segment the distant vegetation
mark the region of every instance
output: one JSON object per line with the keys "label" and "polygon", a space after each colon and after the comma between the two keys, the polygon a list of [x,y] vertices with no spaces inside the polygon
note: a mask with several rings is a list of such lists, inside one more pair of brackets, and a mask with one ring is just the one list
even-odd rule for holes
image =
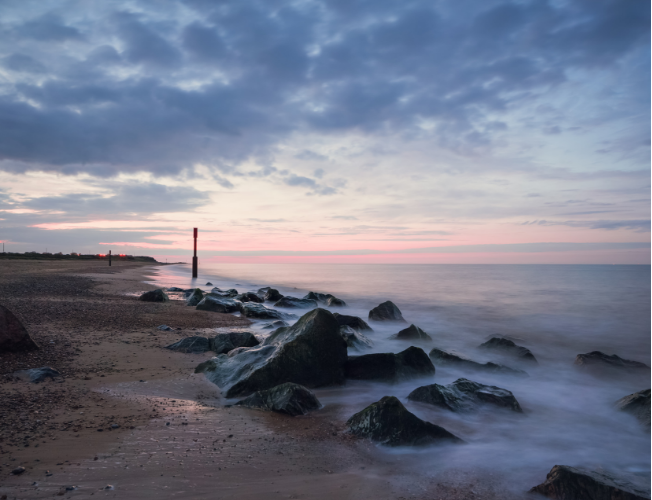
{"label": "distant vegetation", "polygon": [[[42,260],[108,260],[108,255],[104,254],[84,254],[72,253],[68,254],[43,252],[45,253],[31,252],[20,253],[6,252],[0,252],[0,259],[19,259]],[[153,257],[145,256],[137,256],[122,254],[114,254],[110,257],[115,261],[157,262]]]}

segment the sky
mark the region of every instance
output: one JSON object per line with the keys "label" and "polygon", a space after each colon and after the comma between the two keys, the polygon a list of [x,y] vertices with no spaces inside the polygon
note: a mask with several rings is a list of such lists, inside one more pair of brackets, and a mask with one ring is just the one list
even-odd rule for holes
{"label": "sky", "polygon": [[650,2],[638,0],[400,1],[378,0],[191,0],[169,1],[3,0],[0,4],[0,237],[7,251],[125,253],[186,262],[192,251],[192,227],[199,227],[200,260],[220,262],[465,263],[533,263],[650,264]]}

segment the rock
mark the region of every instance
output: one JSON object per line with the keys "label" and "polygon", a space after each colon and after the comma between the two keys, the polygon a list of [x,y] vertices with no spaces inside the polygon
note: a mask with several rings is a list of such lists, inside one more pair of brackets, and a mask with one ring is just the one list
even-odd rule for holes
{"label": "rock", "polygon": [[139,300],[149,302],[168,302],[169,298],[165,292],[161,289],[157,289],[155,290],[146,292],[142,294],[139,298]]}
{"label": "rock", "polygon": [[346,342],[348,348],[359,350],[372,347],[372,342],[366,337],[362,334],[348,326],[344,325],[339,327],[339,330],[342,337]]}
{"label": "rock", "polygon": [[574,364],[583,368],[587,367],[596,368],[604,367],[623,371],[627,370],[632,371],[650,371],[650,367],[641,362],[623,359],[616,355],[608,355],[598,351],[594,351],[586,354],[577,354]]}
{"label": "rock", "polygon": [[171,331],[175,330],[171,327],[167,325],[161,325],[157,327],[158,330],[165,331]]}
{"label": "rock", "polygon": [[209,339],[205,337],[197,336],[190,337],[187,337],[165,347],[167,349],[183,353],[202,353],[211,350]]}
{"label": "rock", "polygon": [[220,289],[216,287],[212,289],[210,293],[214,295],[223,297],[232,298],[237,296],[238,295],[238,291],[234,289],[224,290]]}
{"label": "rock", "polygon": [[407,328],[400,331],[396,334],[391,336],[390,339],[407,340],[432,341],[432,338],[425,332],[420,328],[412,324]]}
{"label": "rock", "polygon": [[43,367],[30,369],[17,371],[13,373],[13,376],[19,379],[28,380],[33,383],[38,383],[43,381],[47,378],[53,379],[61,377],[61,373],[56,370],[46,366],[47,367]]}
{"label": "rock", "polygon": [[256,293],[263,296],[272,288],[270,287],[261,287],[263,288],[259,288]]}
{"label": "rock", "polygon": [[334,297],[333,295],[310,291],[304,298],[306,300],[313,300],[319,302],[326,303],[330,298]]}
{"label": "rock", "polygon": [[250,302],[241,304],[240,310],[244,317],[262,319],[272,319],[279,320],[296,318],[296,316],[278,311],[277,310],[268,308],[261,304]]}
{"label": "rock", "polygon": [[183,289],[176,287],[170,287],[166,289],[168,290],[166,291],[171,292],[184,292],[184,289]]}
{"label": "rock", "polygon": [[187,299],[187,306],[196,306],[203,300],[204,296],[204,294],[202,290],[196,287]]}
{"label": "rock", "polygon": [[258,391],[245,399],[235,403],[235,405],[289,414],[293,416],[306,414],[310,411],[319,409],[322,405],[311,391],[302,385],[289,382],[274,387],[270,389]]}
{"label": "rock", "polygon": [[206,295],[198,304],[196,307],[197,310],[202,310],[223,313],[231,313],[240,311],[241,303],[229,298],[217,296],[211,293]]}
{"label": "rock", "polygon": [[304,309],[317,307],[318,305],[315,300],[294,298],[296,297],[285,296],[278,301],[274,305],[275,307],[294,308],[304,308]]}
{"label": "rock", "polygon": [[462,378],[448,385],[434,384],[420,387],[411,392],[408,396],[409,400],[420,402],[442,407],[455,412],[470,412],[477,411],[481,405],[490,404],[508,409],[515,412],[523,413],[519,403],[510,391],[498,387],[485,385]]}
{"label": "rock", "polygon": [[280,300],[285,296],[281,295],[278,290],[271,288],[265,293],[264,298],[265,301],[269,301],[276,302]]}
{"label": "rock", "polygon": [[478,346],[483,349],[494,349],[510,355],[524,361],[530,362],[534,364],[538,364],[536,359],[529,349],[517,345],[512,341],[508,339],[500,337],[493,337],[488,341]]}
{"label": "rock", "polygon": [[344,367],[347,358],[346,345],[339,332],[339,326],[331,313],[324,309],[319,308],[305,314],[293,326],[277,330],[273,335],[273,339],[267,339],[263,345],[251,348],[234,356],[220,355],[198,366],[196,372],[204,372],[207,378],[221,388],[225,397],[230,398],[272,388],[287,381],[311,387],[339,384],[344,383]]}
{"label": "rock", "polygon": [[204,285],[207,286],[212,286],[214,285],[210,282],[208,282]]}
{"label": "rock", "polygon": [[462,443],[463,441],[441,427],[420,419],[406,409],[402,403],[394,396],[385,396],[379,401],[370,405],[361,411],[353,415],[347,422],[349,432],[359,437],[366,438],[384,445],[393,446],[412,446],[427,445],[442,441]]}
{"label": "rock", "polygon": [[327,300],[326,305],[329,307],[345,307],[347,304],[343,300],[336,297],[332,297]]}
{"label": "rock", "polygon": [[398,307],[390,301],[387,301],[372,309],[369,313],[369,320],[378,321],[388,321],[405,322],[405,321]]}
{"label": "rock", "polygon": [[11,471],[11,474],[14,475],[19,475],[23,474],[26,470],[24,467],[20,466]]}
{"label": "rock", "polygon": [[637,418],[647,431],[650,432],[651,426],[651,390],[647,389],[627,396],[622,398],[615,403],[616,408],[632,415]]}
{"label": "rock", "polygon": [[286,322],[282,320],[278,320],[271,323],[265,325],[261,327],[264,329],[276,329],[289,326],[290,325]]}
{"label": "rock", "polygon": [[347,315],[343,315],[338,313],[333,313],[337,321],[340,326],[348,326],[356,330],[361,331],[374,331],[365,321],[358,317],[354,316]]}
{"label": "rock", "polygon": [[39,349],[39,347],[31,338],[25,328],[16,316],[8,309],[0,304],[0,353],[7,352],[21,352]]}
{"label": "rock", "polygon": [[350,379],[365,380],[375,380],[391,382],[426,376],[435,376],[435,367],[424,351],[417,347],[412,346],[397,354],[391,353],[378,353],[359,356],[349,356],[346,365],[346,377]]}
{"label": "rock", "polygon": [[436,366],[452,366],[470,370],[487,372],[526,377],[529,375],[526,372],[521,370],[515,369],[502,365],[491,362],[482,364],[449,352],[435,348],[430,351],[429,356]]}
{"label": "rock", "polygon": [[247,292],[239,294],[235,297],[235,299],[240,301],[241,302],[250,302],[263,303],[264,299],[260,297],[256,294],[252,292]]}
{"label": "rock", "polygon": [[215,336],[210,342],[210,349],[219,354],[225,354],[236,348],[245,347],[254,347],[260,343],[251,332],[230,332],[226,333],[221,333]]}
{"label": "rock", "polygon": [[545,482],[532,488],[529,492],[535,492],[556,500],[637,500],[650,499],[649,483],[646,478],[645,483],[636,484],[603,472],[592,471],[563,465],[555,465],[548,474]]}

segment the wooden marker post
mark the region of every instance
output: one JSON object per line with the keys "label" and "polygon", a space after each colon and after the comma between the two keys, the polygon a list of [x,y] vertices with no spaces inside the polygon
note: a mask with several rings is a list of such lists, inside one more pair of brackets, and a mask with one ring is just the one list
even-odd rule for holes
{"label": "wooden marker post", "polygon": [[193,231],[194,241],[194,254],[192,264],[192,277],[197,279],[198,269],[197,246],[198,229],[194,227]]}
{"label": "wooden marker post", "polygon": [[110,249],[109,251],[108,258],[109,266],[113,265],[112,264],[112,254]]}

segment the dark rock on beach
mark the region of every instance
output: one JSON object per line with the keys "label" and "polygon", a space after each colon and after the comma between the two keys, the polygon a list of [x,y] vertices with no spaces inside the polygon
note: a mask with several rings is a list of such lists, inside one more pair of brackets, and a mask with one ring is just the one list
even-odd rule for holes
{"label": "dark rock on beach", "polygon": [[374,308],[369,312],[369,319],[375,321],[384,321],[405,322],[401,312],[397,306],[390,301],[387,301]]}
{"label": "dark rock on beach", "polygon": [[400,340],[413,340],[428,341],[432,341],[432,338],[424,331],[420,328],[413,324],[407,328],[400,331],[396,334],[391,336],[390,338]]}
{"label": "dark rock on beach", "polygon": [[525,371],[519,370],[495,363],[489,362],[482,364],[461,356],[435,348],[430,351],[429,356],[436,366],[451,366],[463,369],[503,374],[507,375],[522,376],[527,377],[528,375]]}
{"label": "dark rock on beach", "polygon": [[204,285],[207,286],[212,286],[214,285],[210,282],[208,282]]}
{"label": "dark rock on beach", "polygon": [[545,482],[529,490],[557,500],[650,500],[649,480],[643,478],[635,484],[631,481],[616,477],[604,472],[593,471],[562,465],[555,465],[548,474]]}
{"label": "dark rock on beach", "polygon": [[303,299],[314,300],[320,303],[322,303],[330,307],[343,307],[347,304],[342,300],[336,297],[331,294],[327,294],[316,292],[310,291]]}
{"label": "dark rock on beach", "polygon": [[522,414],[522,409],[516,399],[510,391],[498,387],[485,385],[461,378],[448,385],[434,384],[417,388],[408,395],[409,400],[425,403],[445,408],[454,412],[471,412],[476,411],[482,406],[488,404],[508,409]]}
{"label": "dark rock on beach", "polygon": [[193,336],[191,337],[187,337],[167,346],[166,349],[172,350],[177,352],[186,353],[202,353],[211,350],[210,342],[208,338],[200,336]]}
{"label": "dark rock on beach", "polygon": [[326,305],[329,307],[345,307],[346,305],[345,301],[336,297],[331,297],[326,301]]}
{"label": "dark rock on beach", "polygon": [[231,313],[240,311],[241,303],[232,299],[225,297],[217,296],[212,293],[206,295],[198,304],[196,307],[197,310],[201,310],[222,313]]}
{"label": "dark rock on beach", "polygon": [[348,326],[340,326],[339,328],[343,339],[347,342],[347,347],[353,349],[357,350],[361,350],[372,347],[372,342],[365,336],[363,334]]}
{"label": "dark rock on beach", "polygon": [[370,439],[375,442],[389,446],[412,446],[427,445],[443,441],[462,443],[463,441],[441,427],[420,419],[408,411],[396,397],[386,396],[379,401],[368,406],[348,419],[347,424],[350,433],[359,437]]}
{"label": "dark rock on beach", "polygon": [[56,378],[60,378],[61,376],[60,372],[50,367],[46,367],[34,368],[25,370],[21,370],[13,373],[13,377],[22,380],[27,380],[33,383],[38,383],[44,381],[48,378],[53,380]]}
{"label": "dark rock on beach", "polygon": [[259,319],[272,319],[276,320],[291,319],[297,317],[291,314],[285,313],[266,307],[261,304],[251,302],[240,304],[240,310],[244,317]]}
{"label": "dark rock on beach", "polygon": [[217,287],[216,287],[212,289],[210,293],[214,295],[230,298],[234,298],[238,295],[238,291],[235,289],[222,290]]}
{"label": "dark rock on beach", "polygon": [[276,302],[280,300],[284,297],[278,290],[274,289],[270,289],[265,293],[264,298],[265,301]]}
{"label": "dark rock on beach", "polygon": [[584,368],[588,367],[593,368],[608,368],[623,371],[650,371],[650,367],[641,362],[623,359],[616,355],[608,355],[599,351],[595,351],[585,354],[577,354],[574,364]]}
{"label": "dark rock on beach", "polygon": [[218,354],[225,354],[237,348],[244,347],[255,347],[260,343],[251,332],[229,332],[227,333],[220,333],[210,340],[210,349]]}
{"label": "dark rock on beach", "polygon": [[186,302],[188,306],[197,306],[201,301],[204,297],[204,294],[202,290],[198,288],[195,288],[188,298]]}
{"label": "dark rock on beach", "polygon": [[258,391],[245,399],[234,404],[236,405],[251,408],[273,411],[287,414],[293,416],[302,415],[306,414],[310,411],[321,408],[321,404],[314,394],[304,386],[289,382],[277,386],[267,390]]}
{"label": "dark rock on beach", "polygon": [[493,337],[488,341],[478,346],[483,349],[492,349],[509,355],[524,361],[535,364],[539,364],[536,359],[529,349],[517,345],[511,340],[501,337]]}
{"label": "dark rock on beach", "polygon": [[169,301],[169,298],[165,292],[161,289],[157,289],[155,290],[146,292],[142,294],[139,298],[139,300],[149,302],[165,302]]}
{"label": "dark rock on beach", "polygon": [[264,301],[265,300],[255,293],[251,292],[244,292],[246,293],[242,293],[235,296],[235,300],[239,300],[241,302],[248,302],[263,303]]}
{"label": "dark rock on beach", "polygon": [[650,433],[651,425],[651,390],[647,389],[627,396],[615,402],[616,409],[630,414],[637,418],[646,430]]}
{"label": "dark rock on beach", "polygon": [[396,382],[413,378],[435,375],[435,368],[432,362],[423,350],[417,347],[412,346],[397,354],[391,353],[377,353],[358,356],[349,356],[346,365],[346,377],[350,379],[363,380],[373,380],[389,382]]}
{"label": "dark rock on beach", "polygon": [[184,289],[183,289],[176,287],[170,287],[166,289],[168,290],[166,291],[171,292],[184,292]]}
{"label": "dark rock on beach", "polygon": [[301,308],[305,309],[317,307],[318,305],[315,300],[294,298],[296,297],[285,296],[278,301],[274,305],[275,307],[292,308]]}
{"label": "dark rock on beach", "polygon": [[347,315],[343,315],[338,313],[333,313],[337,321],[340,326],[348,326],[356,330],[361,331],[374,331],[365,321],[358,317],[354,316]]}
{"label": "dark rock on beach", "polygon": [[278,320],[271,323],[266,324],[261,328],[269,330],[274,330],[282,327],[286,327],[290,325],[286,322],[282,320]]}
{"label": "dark rock on beach", "polygon": [[235,397],[271,388],[286,382],[291,382],[309,387],[317,387],[344,383],[344,368],[347,358],[347,347],[339,331],[339,326],[331,313],[324,309],[319,308],[305,314],[293,326],[279,329],[266,340],[264,345],[250,348],[233,356],[222,354],[198,366],[196,372],[204,372],[207,378],[221,388],[225,397]]}
{"label": "dark rock on beach", "polygon": [[8,309],[0,304],[0,353],[7,352],[21,352],[35,350],[39,347],[31,338],[23,325],[17,317]]}

